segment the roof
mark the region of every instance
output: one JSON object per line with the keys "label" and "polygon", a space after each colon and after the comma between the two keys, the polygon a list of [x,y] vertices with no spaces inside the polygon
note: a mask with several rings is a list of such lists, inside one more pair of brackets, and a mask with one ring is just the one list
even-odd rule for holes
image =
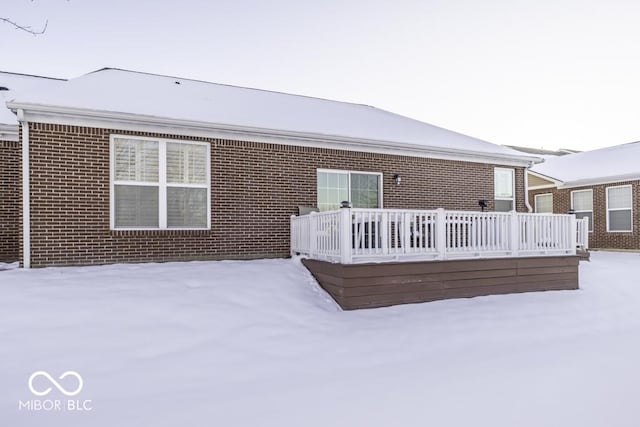
{"label": "roof", "polygon": [[626,144],[552,158],[548,158],[543,162],[532,167],[532,171],[562,182],[562,187],[572,187],[621,181],[640,178],[640,141]]}
{"label": "roof", "polygon": [[246,130],[274,135],[294,135],[298,138],[340,140],[374,141],[383,145],[411,146],[419,150],[439,150],[516,160],[524,164],[541,159],[508,148],[369,106],[250,88],[109,68],[105,68],[52,87],[19,93],[13,102],[7,103],[14,109],[54,112],[68,114],[91,114],[93,118],[107,115],[123,120],[128,117],[159,123],[170,119],[172,123],[190,124],[194,126],[220,127]]}
{"label": "roof", "polygon": [[[32,88],[39,89],[65,80],[40,76],[0,71],[0,88],[6,88],[9,90],[0,90],[0,101],[3,105],[6,101],[10,100]],[[0,125],[18,125],[16,115],[6,108],[0,108]]]}

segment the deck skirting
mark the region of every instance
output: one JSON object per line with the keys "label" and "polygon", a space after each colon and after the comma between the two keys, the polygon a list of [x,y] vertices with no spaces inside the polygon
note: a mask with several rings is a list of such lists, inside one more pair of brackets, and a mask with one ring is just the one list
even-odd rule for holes
{"label": "deck skirting", "polygon": [[465,260],[378,263],[364,264],[343,264],[307,259],[302,261],[319,283],[344,310],[379,307],[399,304],[425,302],[437,300],[523,292],[578,289],[578,256],[533,257]]}

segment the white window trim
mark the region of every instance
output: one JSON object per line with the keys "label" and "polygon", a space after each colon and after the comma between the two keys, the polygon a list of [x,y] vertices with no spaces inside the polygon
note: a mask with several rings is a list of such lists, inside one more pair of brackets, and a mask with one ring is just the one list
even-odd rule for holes
{"label": "white window trim", "polygon": [[[377,172],[364,171],[352,170],[346,170],[330,169],[318,168],[316,171],[316,187],[317,185],[317,179],[318,173],[324,172],[325,173],[338,173],[347,174],[347,178],[348,192],[349,203],[351,203],[351,173],[371,175],[378,175],[378,193],[379,207],[380,209],[384,207],[383,200],[383,188],[384,184],[383,177],[383,173]],[[320,205],[319,204],[319,196],[317,193],[316,198],[316,206]]]}
{"label": "white window trim", "polygon": [[545,196],[551,196],[551,200],[552,212],[550,213],[553,213],[553,193],[540,193],[542,194],[538,194],[534,195],[534,211],[535,213],[539,213],[538,210],[538,197]]}
{"label": "white window trim", "polygon": [[[132,135],[110,134],[110,153],[109,157],[110,177],[110,230],[115,231],[144,231],[167,230],[211,230],[211,193],[210,144],[206,142],[187,140],[171,139],[147,137]],[[131,139],[158,142],[158,152],[159,158],[158,169],[158,183],[149,183],[133,181],[118,181],[118,185],[154,186],[158,186],[159,190],[158,198],[159,212],[159,227],[115,227],[115,138]],[[166,149],[167,143],[178,143],[194,145],[206,146],[206,184],[167,184],[166,175]],[[167,187],[194,188],[206,188],[207,192],[207,223],[206,227],[167,227],[167,212],[166,203]]]}
{"label": "white window trim", "polygon": [[[589,228],[588,233],[592,233],[594,229],[594,225],[595,219],[593,208],[593,190],[591,189],[584,189],[582,190],[577,190],[571,191],[570,196],[570,202],[571,208],[574,212],[575,213],[580,213],[591,212],[591,221],[589,221]],[[592,210],[575,210],[574,207],[574,203],[573,194],[575,193],[579,193],[582,192],[589,192],[591,193],[592,205]]]}
{"label": "white window trim", "polygon": [[[514,168],[510,168],[494,167],[494,200],[507,201],[512,201],[512,211],[516,211],[516,188],[515,177],[516,173]],[[500,170],[505,171],[510,171],[512,178],[512,190],[513,194],[511,198],[504,198],[496,196],[495,181],[496,171]]]}
{"label": "white window trim", "polygon": [[[606,215],[607,233],[633,233],[633,190],[631,184],[626,185],[611,186],[605,188],[606,204]],[[630,196],[631,196],[629,208],[621,208],[609,209],[609,189],[618,188],[623,188],[627,186],[630,190]],[[609,217],[609,211],[625,211],[630,209],[631,215],[631,229],[627,230],[610,230]]]}

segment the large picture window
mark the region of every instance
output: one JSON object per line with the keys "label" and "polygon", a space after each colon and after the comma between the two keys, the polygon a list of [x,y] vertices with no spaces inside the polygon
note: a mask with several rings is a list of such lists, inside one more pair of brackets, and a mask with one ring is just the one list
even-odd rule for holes
{"label": "large picture window", "polygon": [[515,209],[515,194],[514,187],[515,177],[514,169],[506,168],[495,168],[494,173],[494,190],[495,194],[494,197],[495,211],[508,212]]}
{"label": "large picture window", "polygon": [[606,189],[607,193],[607,231],[612,232],[633,232],[632,221],[632,189],[630,185],[621,186],[609,187]]}
{"label": "large picture window", "polygon": [[123,136],[111,136],[111,229],[165,229],[180,228],[193,229],[208,228],[210,224],[209,182],[210,178],[209,144],[189,141],[174,141],[158,139]]}
{"label": "large picture window", "polygon": [[354,208],[378,208],[382,207],[381,199],[382,193],[382,187],[381,182],[382,174],[378,173],[329,170],[317,170],[317,184],[318,206],[320,211],[334,210],[340,208],[341,202],[345,201],[349,201]]}
{"label": "large picture window", "polygon": [[590,189],[586,190],[577,190],[571,192],[571,208],[574,212],[577,219],[581,219],[585,217],[589,217],[589,231],[593,231],[593,191]]}

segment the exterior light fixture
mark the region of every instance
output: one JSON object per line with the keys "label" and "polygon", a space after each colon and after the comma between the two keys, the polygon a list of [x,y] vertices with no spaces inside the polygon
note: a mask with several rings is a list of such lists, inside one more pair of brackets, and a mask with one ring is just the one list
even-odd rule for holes
{"label": "exterior light fixture", "polygon": [[484,212],[484,210],[487,206],[486,200],[482,199],[480,200],[478,200],[478,205],[480,206],[481,210],[481,212]]}
{"label": "exterior light fixture", "polygon": [[398,174],[394,174],[393,179],[396,185],[400,185],[401,179],[402,179],[400,175]]}
{"label": "exterior light fixture", "polygon": [[340,208],[351,208],[351,205],[349,201],[342,201],[341,204]]}

